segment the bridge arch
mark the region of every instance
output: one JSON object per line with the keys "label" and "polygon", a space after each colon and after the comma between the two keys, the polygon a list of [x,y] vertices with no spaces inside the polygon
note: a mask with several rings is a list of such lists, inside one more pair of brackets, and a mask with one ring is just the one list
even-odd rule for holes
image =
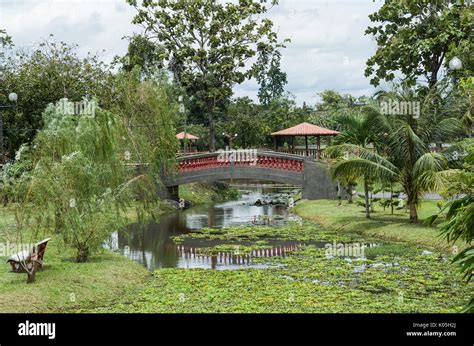
{"label": "bridge arch", "polygon": [[179,157],[176,173],[164,176],[163,185],[159,192],[163,198],[179,200],[178,186],[190,183],[237,179],[242,180],[255,180],[276,182],[301,186],[303,198],[308,199],[331,199],[336,197],[335,185],[330,178],[327,166],[302,156],[250,149],[235,151],[230,155],[219,152],[198,154]]}

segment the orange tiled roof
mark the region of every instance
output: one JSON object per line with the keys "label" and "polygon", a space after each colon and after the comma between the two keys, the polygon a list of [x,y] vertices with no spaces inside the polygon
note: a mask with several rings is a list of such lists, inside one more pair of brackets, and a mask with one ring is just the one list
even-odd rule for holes
{"label": "orange tiled roof", "polygon": [[[186,138],[186,139],[193,140],[197,140],[200,138],[196,136],[189,133],[186,133]],[[185,138],[185,133],[183,132],[182,132],[176,135],[177,140],[178,139],[181,140]]]}
{"label": "orange tiled roof", "polygon": [[337,131],[335,131],[321,127],[305,122],[295,126],[270,134],[273,136],[318,136],[316,135],[323,136],[337,135],[340,133]]}

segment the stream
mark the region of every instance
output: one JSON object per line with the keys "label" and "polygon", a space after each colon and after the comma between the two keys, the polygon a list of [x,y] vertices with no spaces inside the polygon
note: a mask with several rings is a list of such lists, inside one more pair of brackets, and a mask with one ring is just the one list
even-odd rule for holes
{"label": "stream", "polygon": [[[184,242],[177,244],[172,237],[190,233],[205,227],[210,227],[218,229],[223,227],[252,225],[256,226],[263,225],[278,227],[285,225],[289,220],[298,221],[299,217],[290,214],[286,204],[271,204],[278,201],[285,202],[295,191],[294,187],[266,184],[238,185],[242,197],[237,200],[209,205],[194,206],[185,210],[180,210],[161,216],[158,222],[152,222],[144,226],[137,224],[129,225],[126,230],[113,233],[106,246],[137,262],[141,263],[150,270],[161,268],[196,268],[235,269],[246,267],[261,268],[265,265],[252,263],[252,257],[285,256],[285,252],[293,250],[304,244],[293,240],[265,239],[271,248],[254,252],[246,255],[239,255],[238,246],[252,245],[251,241],[243,242],[235,242],[235,252],[224,252],[208,256],[200,254],[200,249],[212,247],[222,243],[229,244],[229,241],[187,238]],[[267,205],[256,206],[258,199]]]}

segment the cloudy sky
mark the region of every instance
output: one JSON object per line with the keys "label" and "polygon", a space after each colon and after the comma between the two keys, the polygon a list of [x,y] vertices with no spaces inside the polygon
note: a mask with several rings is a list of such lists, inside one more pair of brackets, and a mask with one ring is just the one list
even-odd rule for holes
{"label": "cloudy sky", "polygon": [[[286,89],[294,95],[299,105],[304,101],[312,105],[318,100],[317,93],[327,89],[332,89],[357,96],[375,92],[364,75],[365,62],[375,51],[375,42],[363,33],[369,24],[368,15],[378,9],[382,4],[382,0],[280,0],[280,4],[270,10],[269,14],[281,39],[288,38],[292,41],[282,52],[282,69],[288,73],[288,84]],[[0,0],[0,28],[5,28],[17,46],[33,45],[53,33],[58,40],[79,44],[80,49],[79,53],[85,55],[88,51],[99,54],[104,61],[110,62],[115,55],[122,55],[126,52],[127,44],[122,37],[142,30],[130,22],[136,10],[128,5],[125,0]],[[250,81],[235,87],[235,96],[248,96],[255,98],[258,87],[255,82]]]}

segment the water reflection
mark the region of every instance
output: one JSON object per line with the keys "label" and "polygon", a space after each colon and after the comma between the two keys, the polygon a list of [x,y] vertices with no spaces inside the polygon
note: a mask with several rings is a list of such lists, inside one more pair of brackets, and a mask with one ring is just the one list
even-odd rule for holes
{"label": "water reflection", "polygon": [[[294,251],[303,246],[303,243],[299,243],[288,241],[270,240],[269,243],[273,243],[270,247],[256,250],[250,252],[242,255],[238,249],[239,245],[235,245],[236,249],[237,250],[228,252],[220,251],[216,253],[208,254],[200,250],[203,248],[197,247],[187,246],[185,241],[184,245],[178,245],[177,248],[181,261],[186,264],[186,268],[208,268],[209,266],[213,269],[237,269],[243,267],[257,267],[261,268],[267,266],[264,264],[254,264],[252,260],[257,257],[267,258],[276,256],[285,257],[288,252]],[[280,243],[280,245],[275,245],[275,243]]]}
{"label": "water reflection", "polygon": [[[161,217],[159,221],[144,225],[132,224],[125,231],[112,234],[109,246],[116,249],[125,256],[145,265],[148,269],[153,270],[159,268],[200,268],[233,269],[243,267],[261,267],[262,265],[253,264],[252,259],[260,254],[250,254],[247,259],[237,254],[225,254],[210,256],[185,251],[181,249],[196,249],[218,245],[224,242],[216,240],[188,239],[182,244],[176,244],[171,237],[189,233],[204,227],[213,227],[218,228],[239,225],[255,225],[261,220],[267,220],[270,224],[276,226],[285,224],[288,218],[288,211],[285,205],[273,205],[255,206],[254,203],[259,200],[285,199],[290,195],[288,189],[269,189],[258,187],[242,190],[242,198],[236,201],[221,203],[210,206],[201,206],[182,211],[177,211]],[[284,255],[290,248],[294,249],[299,243],[292,241],[268,240],[270,248],[268,253]],[[239,242],[234,245],[251,245],[252,243]],[[224,244],[230,244],[227,240]]]}

